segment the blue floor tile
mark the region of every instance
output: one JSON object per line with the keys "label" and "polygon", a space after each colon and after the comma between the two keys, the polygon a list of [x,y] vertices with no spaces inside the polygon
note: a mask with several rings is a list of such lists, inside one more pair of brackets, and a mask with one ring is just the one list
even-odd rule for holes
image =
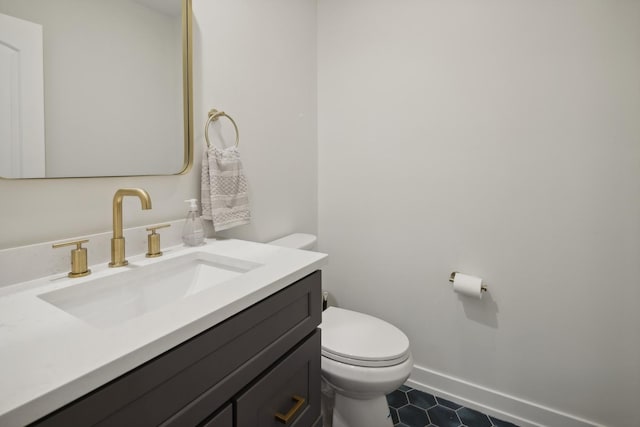
{"label": "blue floor tile", "polygon": [[410,403],[423,409],[427,409],[436,405],[437,403],[435,397],[430,394],[414,389],[406,392],[407,396]]}
{"label": "blue floor tile", "polygon": [[518,427],[517,425],[488,416],[478,411],[463,406],[451,401],[403,385],[387,396],[391,417],[395,427]]}
{"label": "blue floor tile", "polygon": [[433,423],[439,427],[459,427],[461,423],[455,411],[446,407],[438,405],[427,410],[429,416]]}
{"label": "blue floor tile", "polygon": [[492,423],[488,416],[478,411],[468,408],[463,407],[456,411],[461,421],[465,426],[480,427],[492,427]]}
{"label": "blue floor tile", "polygon": [[430,423],[429,417],[426,412],[422,409],[412,405],[408,405],[398,409],[398,415],[401,422],[408,425],[412,427],[425,426]]}

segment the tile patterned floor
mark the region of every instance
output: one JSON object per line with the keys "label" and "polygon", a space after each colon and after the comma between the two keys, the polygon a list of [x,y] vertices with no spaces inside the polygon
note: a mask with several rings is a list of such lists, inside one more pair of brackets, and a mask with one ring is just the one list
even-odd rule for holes
{"label": "tile patterned floor", "polygon": [[398,389],[386,396],[395,427],[516,427],[516,425],[486,415],[482,413],[447,400],[403,385]]}

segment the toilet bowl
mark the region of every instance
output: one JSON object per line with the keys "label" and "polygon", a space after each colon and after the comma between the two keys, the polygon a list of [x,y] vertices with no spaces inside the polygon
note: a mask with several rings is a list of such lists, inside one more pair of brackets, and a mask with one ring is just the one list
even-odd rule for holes
{"label": "toilet bowl", "polygon": [[322,328],[322,378],[335,390],[335,401],[333,409],[333,427],[388,427],[393,426],[385,395],[396,389],[407,380],[413,366],[413,361],[409,347],[409,341],[404,333],[392,325],[378,318],[354,311],[334,307],[330,307],[323,312]]}
{"label": "toilet bowl", "polygon": [[[393,325],[370,315],[335,307],[329,307],[323,314],[321,327],[322,331],[322,355],[321,360],[322,380],[334,391],[333,415],[329,424],[325,412],[325,425],[336,427],[393,427],[385,395],[397,388],[407,380],[413,366],[413,362],[408,339],[404,333]],[[292,234],[269,244],[300,249],[312,249],[315,244],[315,236],[306,234]],[[323,392],[323,400],[328,397]],[[323,401],[323,407],[328,406]]]}

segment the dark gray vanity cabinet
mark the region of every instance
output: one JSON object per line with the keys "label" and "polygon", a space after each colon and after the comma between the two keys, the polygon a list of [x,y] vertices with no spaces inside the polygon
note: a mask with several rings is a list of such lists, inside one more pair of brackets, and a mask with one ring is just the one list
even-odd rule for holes
{"label": "dark gray vanity cabinet", "polygon": [[97,426],[138,427],[150,426],[265,427],[291,426],[308,427],[320,426],[320,331],[317,327],[321,320],[321,273],[317,271],[265,299],[90,393],[32,424],[41,427]]}

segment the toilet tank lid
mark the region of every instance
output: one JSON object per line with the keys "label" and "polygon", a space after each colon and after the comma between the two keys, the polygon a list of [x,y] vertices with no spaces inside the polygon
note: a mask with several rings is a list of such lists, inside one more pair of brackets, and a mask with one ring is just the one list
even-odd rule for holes
{"label": "toilet tank lid", "polygon": [[290,248],[299,249],[312,249],[317,239],[315,235],[302,233],[295,233],[267,243],[272,245]]}

